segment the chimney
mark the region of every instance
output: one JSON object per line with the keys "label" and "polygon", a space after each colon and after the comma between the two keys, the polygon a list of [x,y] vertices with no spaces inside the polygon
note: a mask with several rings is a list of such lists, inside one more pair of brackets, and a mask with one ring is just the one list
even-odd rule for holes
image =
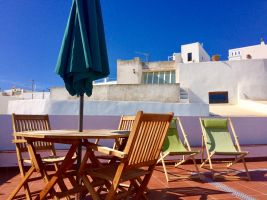
{"label": "chimney", "polygon": [[262,37],[261,39],[261,43],[259,44],[264,45],[265,45],[264,39]]}

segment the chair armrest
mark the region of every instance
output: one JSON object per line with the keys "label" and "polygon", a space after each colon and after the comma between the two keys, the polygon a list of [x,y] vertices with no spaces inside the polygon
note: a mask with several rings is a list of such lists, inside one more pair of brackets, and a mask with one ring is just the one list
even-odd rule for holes
{"label": "chair armrest", "polygon": [[108,147],[106,147],[92,143],[86,143],[86,147],[89,148],[94,149],[92,150],[97,151],[101,153],[109,155],[118,157],[119,158],[126,158],[127,156],[127,154],[121,151],[116,150]]}
{"label": "chair armrest", "polygon": [[11,143],[16,143],[14,144],[21,143],[26,143],[28,141],[24,139],[15,139],[11,141],[13,142]]}

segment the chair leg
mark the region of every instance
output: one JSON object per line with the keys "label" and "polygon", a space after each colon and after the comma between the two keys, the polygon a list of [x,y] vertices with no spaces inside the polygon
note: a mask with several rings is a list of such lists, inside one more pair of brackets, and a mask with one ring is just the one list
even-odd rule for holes
{"label": "chair leg", "polygon": [[248,179],[250,182],[251,178],[247,167],[245,160],[243,156],[242,160],[245,170],[247,174]]}
{"label": "chair leg", "polygon": [[195,159],[195,155],[192,155],[192,160],[196,169],[196,171],[198,174],[199,179],[201,180],[202,178],[200,174],[200,172]]}
{"label": "chair leg", "polygon": [[233,165],[243,159],[245,155],[243,155],[239,157],[236,157],[234,161],[229,163],[227,166],[228,167],[229,167]]}
{"label": "chair leg", "polygon": [[201,155],[201,163],[203,163],[204,157],[204,137],[202,134],[202,142]]}
{"label": "chair leg", "polygon": [[182,164],[189,159],[185,159],[184,155],[183,158],[180,162],[175,163],[175,167],[177,167]]}
{"label": "chair leg", "polygon": [[161,158],[159,159],[161,160],[164,171],[167,182],[169,182],[168,174],[167,171],[166,167],[162,153],[160,155]]}
{"label": "chair leg", "polygon": [[207,159],[209,163],[210,170],[212,174],[212,179],[215,179],[215,173],[213,169],[211,158],[213,155],[214,154],[210,154],[210,156],[208,153],[208,158]]}
{"label": "chair leg", "polygon": [[[67,192],[68,190],[68,189],[65,184],[63,178],[61,181],[60,178],[58,182],[59,188],[60,188],[62,192]],[[69,195],[64,198],[67,200],[71,200],[70,196]]]}
{"label": "chair leg", "polygon": [[[41,173],[41,174],[43,178],[45,183],[48,183],[50,179],[50,178],[45,170],[43,169]],[[54,188],[52,188],[50,193],[54,200],[59,200],[59,199],[55,194],[56,192]],[[41,159],[40,157],[39,159]]]}
{"label": "chair leg", "polygon": [[[31,199],[31,194],[28,183],[27,182],[23,185],[26,197],[27,200],[31,200],[32,198]],[[24,178],[25,174],[25,172],[23,168],[21,172],[22,172],[22,178]]]}
{"label": "chair leg", "polygon": [[209,161],[208,157],[204,162],[201,163],[200,168],[201,168]]}
{"label": "chair leg", "polygon": [[142,197],[144,192],[147,187],[147,183],[148,184],[153,172],[153,170],[155,167],[155,165],[151,166],[150,166],[148,170],[151,171],[149,174],[145,175],[145,176],[142,182],[136,195],[134,198],[136,200],[142,199],[140,198]]}
{"label": "chair leg", "polygon": [[99,196],[98,195],[95,191],[88,178],[85,174],[84,176],[83,174],[82,179],[85,186],[89,192],[93,199],[94,200],[100,200]]}
{"label": "chair leg", "polygon": [[113,197],[115,197],[117,189],[119,185],[119,183],[117,180],[114,184],[113,182],[112,184],[108,190],[108,193],[105,199],[106,200],[111,200],[116,199]]}
{"label": "chair leg", "polygon": [[16,188],[11,194],[8,198],[8,200],[12,200],[16,195],[19,191],[23,185],[26,185],[24,184],[28,182],[27,181],[32,174],[35,170],[34,166],[31,166],[31,167],[25,175],[23,179],[19,182],[19,184]]}

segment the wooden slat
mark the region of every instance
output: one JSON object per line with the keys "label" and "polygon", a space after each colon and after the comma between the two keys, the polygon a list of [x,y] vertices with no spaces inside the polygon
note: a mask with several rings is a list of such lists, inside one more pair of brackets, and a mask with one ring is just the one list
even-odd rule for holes
{"label": "wooden slat", "polygon": [[[121,159],[119,163],[111,163],[106,166],[100,167],[96,169],[92,169],[87,171],[92,178],[98,178],[110,181],[112,185],[108,186],[108,193],[105,200],[117,199],[118,195],[119,194],[126,198],[129,195],[133,192],[137,193],[136,194],[136,199],[139,199],[144,196],[144,192],[151,177],[154,168],[156,164],[162,147],[163,141],[167,133],[173,114],[145,114],[142,112],[138,112],[135,120],[132,124],[131,131],[125,148],[123,152],[128,156]],[[129,178],[131,183],[136,182],[135,186],[135,190],[130,190],[120,191],[124,193],[118,193],[117,189],[120,183],[129,180]],[[89,181],[87,180],[86,184],[89,191],[96,195],[97,194]],[[127,124],[122,124],[121,120],[121,128],[128,128]],[[141,166],[142,168],[141,174],[140,171]]]}
{"label": "wooden slat", "polygon": [[[13,119],[13,123],[14,133],[18,132],[27,131],[45,130],[49,130],[50,128],[49,120],[48,115],[18,115],[14,114],[12,115]],[[54,148],[52,143],[50,142],[43,142],[37,141],[39,142],[35,142],[34,145],[36,150],[50,150]],[[25,152],[27,151],[26,142],[24,145],[22,142],[19,146],[20,151]],[[24,137],[16,136],[15,135],[15,139],[21,139]]]}

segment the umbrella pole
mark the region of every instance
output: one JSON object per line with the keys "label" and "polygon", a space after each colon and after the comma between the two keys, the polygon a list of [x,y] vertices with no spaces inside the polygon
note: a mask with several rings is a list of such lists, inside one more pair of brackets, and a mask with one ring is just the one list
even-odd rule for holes
{"label": "umbrella pole", "polygon": [[84,101],[84,94],[81,94],[80,97],[79,113],[79,132],[82,132],[83,130],[83,115]]}
{"label": "umbrella pole", "polygon": [[[79,132],[83,132],[83,117],[84,101],[84,94],[82,94],[80,95],[79,112]],[[82,146],[83,145],[79,144],[77,152],[77,167],[79,171],[79,169],[81,164],[82,150]],[[81,176],[80,178],[78,173],[77,177],[77,181],[78,185],[81,185]],[[79,193],[76,195],[76,199],[80,199],[81,197]]]}
{"label": "umbrella pole", "polygon": [[[84,100],[84,94],[81,94],[80,97],[79,112],[79,132],[83,132],[83,116]],[[77,163],[78,167],[80,167],[81,161],[82,147],[81,143],[78,147],[77,156]]]}

